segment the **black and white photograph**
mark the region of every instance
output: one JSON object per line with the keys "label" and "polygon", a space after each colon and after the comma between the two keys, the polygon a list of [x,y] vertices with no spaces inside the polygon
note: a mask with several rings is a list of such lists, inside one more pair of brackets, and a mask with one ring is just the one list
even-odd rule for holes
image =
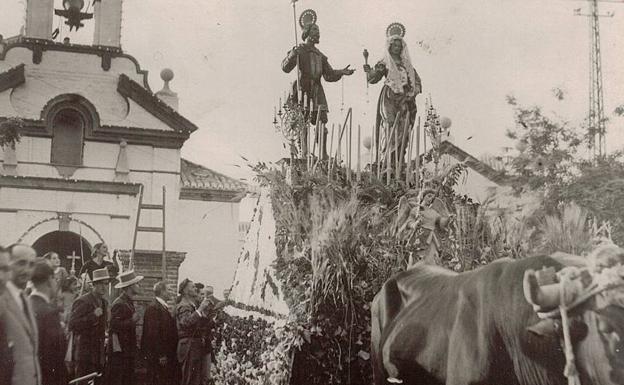
{"label": "black and white photograph", "polygon": [[0,385],[624,385],[624,11],[622,0],[0,0]]}

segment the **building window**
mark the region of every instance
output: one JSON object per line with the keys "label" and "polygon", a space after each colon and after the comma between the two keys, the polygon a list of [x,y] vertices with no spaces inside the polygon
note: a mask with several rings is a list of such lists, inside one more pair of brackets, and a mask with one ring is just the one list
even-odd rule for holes
{"label": "building window", "polygon": [[80,112],[73,109],[63,109],[54,116],[52,131],[53,133],[51,155],[51,163],[57,165],[78,166],[82,166],[83,154],[84,136],[85,122]]}

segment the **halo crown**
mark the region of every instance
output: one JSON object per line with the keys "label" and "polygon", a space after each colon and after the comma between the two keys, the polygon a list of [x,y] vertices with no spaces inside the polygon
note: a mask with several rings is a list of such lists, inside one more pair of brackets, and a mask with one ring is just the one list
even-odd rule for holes
{"label": "halo crown", "polygon": [[402,38],[405,36],[406,30],[403,24],[397,22],[390,24],[387,28],[386,33],[387,37],[396,36],[398,36]]}
{"label": "halo crown", "polygon": [[311,24],[315,24],[317,20],[317,15],[315,11],[311,9],[307,9],[302,12],[299,19],[299,23],[301,28],[303,28],[307,25]]}

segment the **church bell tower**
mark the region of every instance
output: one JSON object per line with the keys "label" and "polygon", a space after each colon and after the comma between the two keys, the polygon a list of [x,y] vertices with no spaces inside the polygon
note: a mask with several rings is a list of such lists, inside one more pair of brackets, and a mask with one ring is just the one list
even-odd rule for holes
{"label": "church bell tower", "polygon": [[94,17],[95,21],[94,40],[93,44],[97,46],[106,46],[120,48],[122,15],[122,0],[95,0],[94,7]]}
{"label": "church bell tower", "polygon": [[24,33],[26,38],[47,39],[51,39],[53,28],[54,4],[54,0],[27,0],[26,5],[26,23]]}

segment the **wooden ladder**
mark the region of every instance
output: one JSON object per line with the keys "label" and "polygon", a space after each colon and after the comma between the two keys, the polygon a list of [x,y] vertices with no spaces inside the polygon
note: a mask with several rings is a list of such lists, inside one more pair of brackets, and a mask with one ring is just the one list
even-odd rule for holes
{"label": "wooden ladder", "polygon": [[[134,268],[134,259],[136,248],[137,237],[139,232],[150,233],[162,233],[162,280],[167,280],[166,240],[166,234],[165,230],[166,218],[165,214],[166,212],[166,189],[164,185],[162,188],[162,204],[143,204],[143,196],[144,188],[141,184],[139,195],[139,202],[137,211],[134,235],[131,255],[130,260],[130,268]],[[141,213],[142,210],[155,210],[162,211],[162,227],[151,227],[139,226]]]}

